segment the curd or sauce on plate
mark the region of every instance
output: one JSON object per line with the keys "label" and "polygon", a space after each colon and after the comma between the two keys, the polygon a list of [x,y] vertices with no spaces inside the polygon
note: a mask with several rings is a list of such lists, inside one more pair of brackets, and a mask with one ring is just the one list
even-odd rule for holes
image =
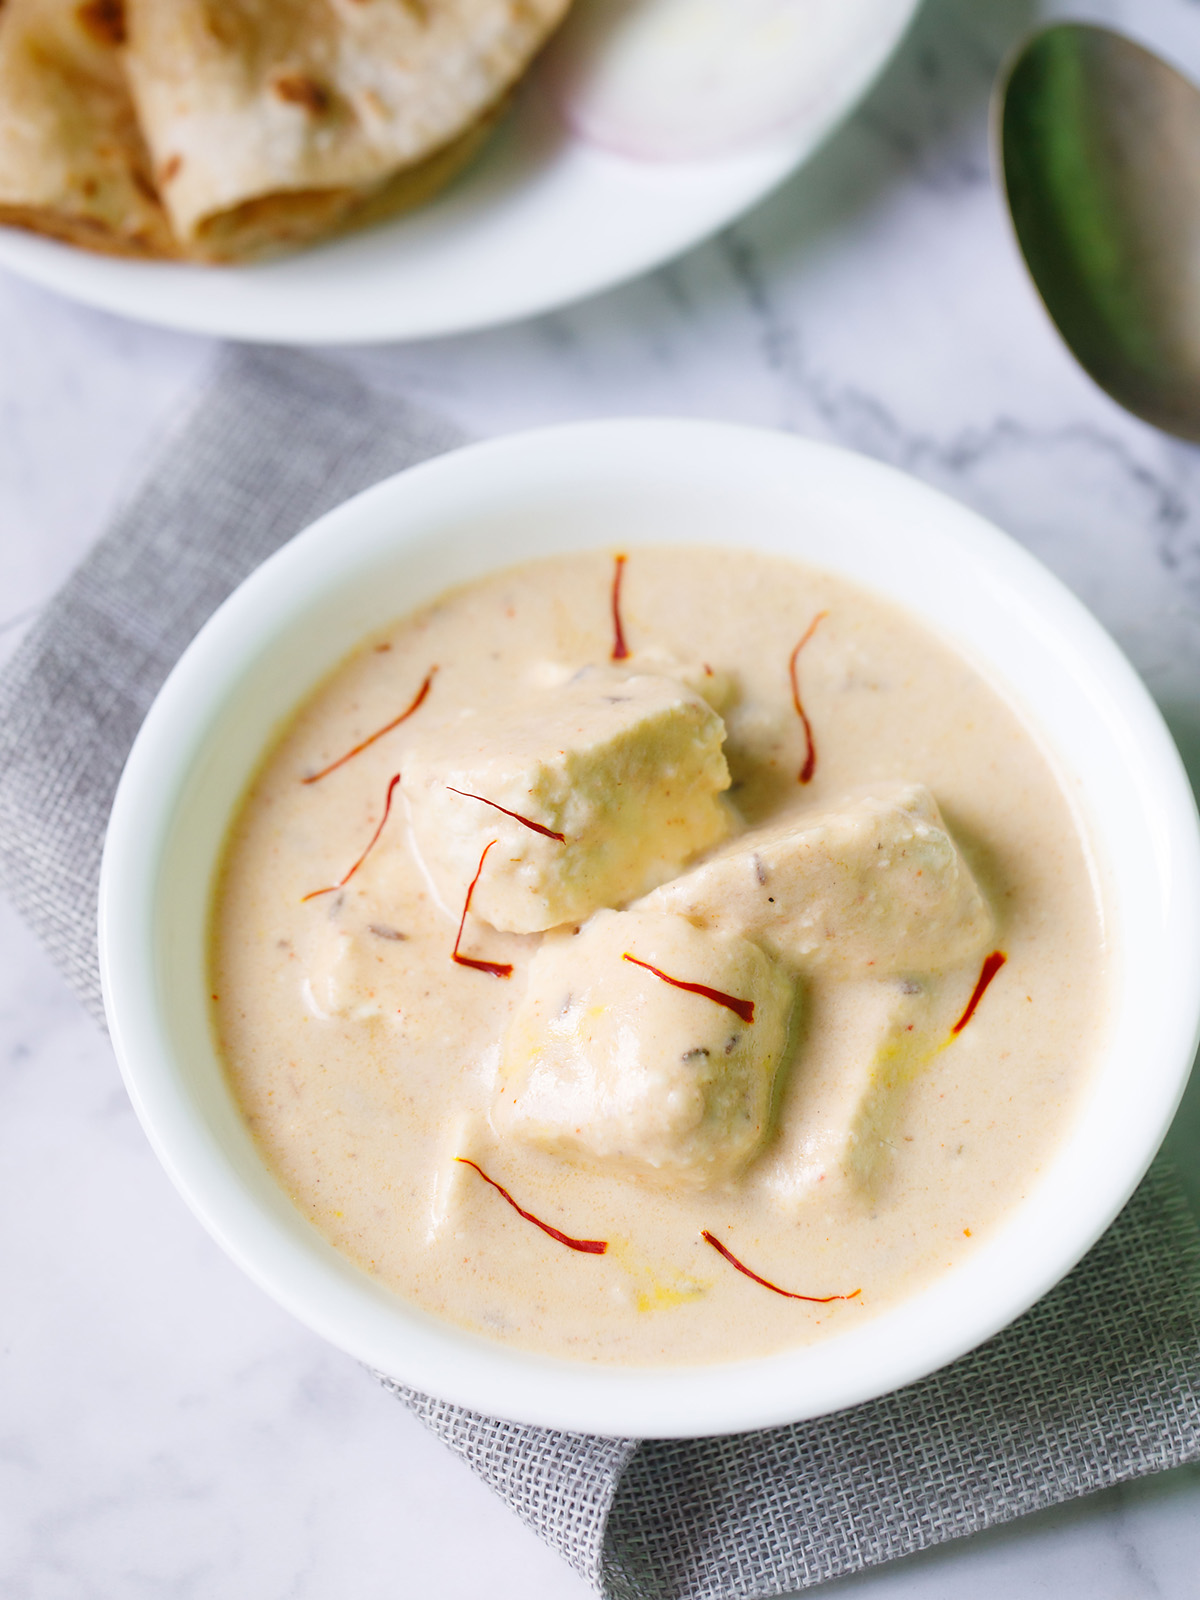
{"label": "curd or sauce on plate", "polygon": [[555,557],[492,575],[452,592],[364,643],[304,705],[268,755],[235,817],[214,905],[211,964],[214,1026],[237,1099],[269,1166],[304,1216],[367,1274],[425,1310],[508,1344],[574,1360],[638,1364],[717,1362],[823,1340],[896,1303],[963,1258],[1028,1193],[1068,1126],[1103,1037],[1111,973],[1097,875],[1075,801],[1032,729],[970,663],[910,615],[832,574],[742,550],[676,547]]}

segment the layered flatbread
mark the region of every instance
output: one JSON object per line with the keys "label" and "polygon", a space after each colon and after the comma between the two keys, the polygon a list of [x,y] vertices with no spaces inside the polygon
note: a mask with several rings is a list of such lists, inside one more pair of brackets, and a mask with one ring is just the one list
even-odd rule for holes
{"label": "layered flatbread", "polygon": [[0,0],[0,218],[101,248],[218,261],[248,259],[392,213],[428,198],[474,154],[530,60],[568,9],[568,0],[85,0]]}
{"label": "layered flatbread", "polygon": [[123,25],[120,8],[109,0],[9,0],[0,9],[0,223],[22,226],[95,250],[128,255],[169,255],[175,253],[174,236],[152,181],[150,158],[139,129],[122,64]]}

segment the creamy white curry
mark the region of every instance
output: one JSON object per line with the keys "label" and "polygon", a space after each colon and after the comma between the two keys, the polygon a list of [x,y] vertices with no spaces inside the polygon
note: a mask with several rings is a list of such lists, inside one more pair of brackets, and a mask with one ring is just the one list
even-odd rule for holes
{"label": "creamy white curry", "polygon": [[1027,1192],[1067,1127],[1104,1031],[1108,962],[1097,879],[1077,807],[1032,730],[975,668],[912,617],[834,575],[744,551],[674,547],[563,556],[492,575],[450,594],[363,644],[302,708],[268,756],[235,818],[213,911],[213,1021],[236,1096],[270,1167],[305,1217],[369,1275],[429,1311],[504,1342],[572,1359],[627,1363],[702,1362],[750,1356],[824,1338],[893,1304],[966,1255]]}

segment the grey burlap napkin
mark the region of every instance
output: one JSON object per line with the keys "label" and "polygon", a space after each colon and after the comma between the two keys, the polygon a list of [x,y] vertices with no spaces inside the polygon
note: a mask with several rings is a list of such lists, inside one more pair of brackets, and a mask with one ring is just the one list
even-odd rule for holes
{"label": "grey burlap napkin", "polygon": [[[600,1439],[498,1422],[387,1384],[582,1575],[619,1600],[718,1600],[784,1594],[1129,1478],[1200,1458],[1200,1238],[1171,1173],[1157,1167],[1108,1234],[1065,1282],[1012,1328],[934,1377],[869,1405],[804,1424],[739,1437],[679,1442]],[[353,492],[458,440],[446,424],[369,390],[333,365],[293,354],[244,351],[227,356],[187,425],[171,441],[140,491],[31,631],[0,681],[0,872],[10,895],[95,1016],[102,1016],[93,932],[98,866],[108,809],[130,742],[160,682],[198,627],[235,584],[292,533]]]}

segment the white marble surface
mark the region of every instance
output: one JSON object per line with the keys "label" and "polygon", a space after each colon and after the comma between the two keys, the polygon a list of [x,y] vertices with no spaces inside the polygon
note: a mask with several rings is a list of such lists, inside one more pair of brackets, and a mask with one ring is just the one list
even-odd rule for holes
{"label": "white marble surface", "polygon": [[[978,507],[1038,553],[1098,612],[1144,673],[1200,771],[1200,453],[1124,417],[1071,365],[1024,278],[987,170],[986,93],[1001,53],[1037,16],[1066,10],[1118,22],[1200,73],[1200,5],[1194,0],[1132,0],[1043,8],[1023,0],[930,0],[917,31],[872,100],[807,170],[739,226],[651,279],[530,325],[426,345],[345,354],[386,382],[438,404],[481,435],[575,417],[634,412],[722,416],[837,440],[901,465]],[[176,1198],[137,1128],[107,1048],[10,911],[0,906],[0,1592],[11,1600],[222,1596],[234,1600],[371,1600],[386,1596],[582,1597],[585,1587],[361,1371],[292,1322],[230,1266]],[[0,277],[0,655],[7,652],[139,474],[166,419],[202,377],[212,346],[111,320]],[[876,1600],[1008,1599],[1191,1600],[1200,1593],[1200,1467],[1125,1488],[830,1588]],[[1193,1095],[1172,1137],[1200,1207],[1200,1094]]]}

